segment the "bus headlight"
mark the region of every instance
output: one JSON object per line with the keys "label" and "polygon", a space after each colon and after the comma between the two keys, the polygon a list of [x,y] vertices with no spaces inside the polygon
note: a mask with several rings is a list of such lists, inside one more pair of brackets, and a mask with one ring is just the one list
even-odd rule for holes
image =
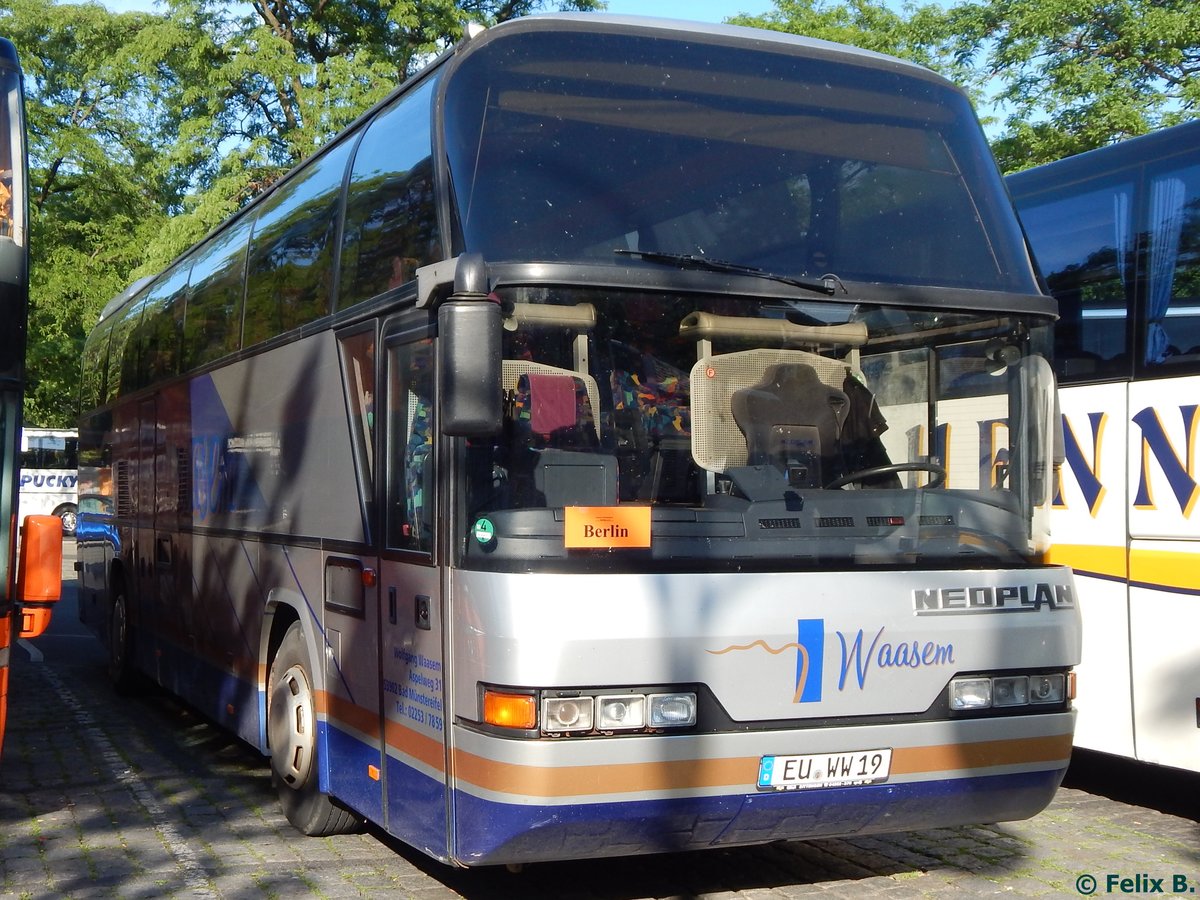
{"label": "bus headlight", "polygon": [[601,696],[597,698],[598,713],[596,726],[598,730],[605,731],[639,729],[645,727],[645,718],[646,696],[631,694],[618,696]]}
{"label": "bus headlight", "polygon": [[531,738],[537,736],[558,739],[576,739],[606,737],[625,737],[635,734],[655,734],[696,727],[698,718],[697,692],[690,690],[672,690],[670,685],[648,686],[639,690],[638,686],[625,686],[623,690],[611,687],[538,688],[525,686],[511,687],[479,683],[478,688],[481,702],[479,722],[485,727],[503,729],[505,733],[526,732],[523,737]]}
{"label": "bus headlight", "polygon": [[675,694],[653,694],[649,696],[650,713],[649,720],[650,726],[655,728],[666,727],[677,727],[694,725],[696,721],[696,695],[692,693],[677,693]]}
{"label": "bus headlight", "polygon": [[958,678],[951,681],[950,686],[950,706],[952,710],[966,710],[987,708],[991,706],[991,678]]}
{"label": "bus headlight", "polygon": [[1029,679],[1025,676],[1007,676],[994,678],[992,683],[993,705],[997,707],[1001,707],[1025,705],[1029,702]]}
{"label": "bus headlight", "polygon": [[557,733],[568,732],[590,731],[593,727],[595,700],[589,696],[546,698],[542,699],[542,726],[544,731]]}
{"label": "bus headlight", "polygon": [[1065,677],[1059,674],[1029,676],[1029,702],[1034,704],[1045,703],[1059,703],[1065,699]]}
{"label": "bus headlight", "polygon": [[967,676],[951,679],[949,686],[949,706],[952,711],[966,711],[993,708],[1011,708],[1035,705],[1063,704],[1074,697],[1074,673],[1048,673],[1050,674],[986,675]]}
{"label": "bus headlight", "polygon": [[558,738],[576,738],[610,736],[627,736],[634,733],[656,733],[695,726],[697,722],[697,694],[692,691],[671,691],[660,687],[657,693],[626,688],[626,692],[613,693],[611,689],[582,687],[568,690],[543,689],[539,693],[540,731],[543,736]]}

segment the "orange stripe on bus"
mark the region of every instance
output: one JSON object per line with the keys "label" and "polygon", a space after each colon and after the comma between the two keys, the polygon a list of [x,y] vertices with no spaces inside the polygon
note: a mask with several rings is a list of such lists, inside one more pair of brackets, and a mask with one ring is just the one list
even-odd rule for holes
{"label": "orange stripe on bus", "polygon": [[[325,716],[331,725],[350,728],[378,743],[380,733],[378,713],[358,706],[342,698],[323,692],[318,692],[316,698],[317,711]],[[387,745],[440,772],[445,768],[443,743],[398,722],[389,721],[384,724]]]}
{"label": "orange stripe on bus", "polygon": [[[488,759],[461,749],[454,752],[456,778],[484,790],[530,796],[560,797],[683,790],[755,785],[758,772],[759,756],[579,766],[535,766]],[[1062,734],[1049,736],[896,748],[892,757],[892,775],[930,774],[1036,763],[1066,762],[1071,755],[1072,735]],[[444,772],[444,748],[442,742],[401,723],[389,720],[385,725],[386,745],[438,772]],[[378,739],[378,721],[371,712],[335,697],[330,709],[330,695],[318,695],[318,702],[330,718]]]}
{"label": "orange stripe on bus", "polygon": [[[489,760],[465,751],[454,752],[457,779],[486,790],[530,796],[559,797],[682,790],[755,785],[760,757],[685,760],[627,764],[557,767],[537,767]],[[968,744],[898,748],[893,752],[892,775],[959,771],[1007,765],[1068,761],[1071,750],[1071,734],[1046,737],[979,742]]]}
{"label": "orange stripe on bus", "polygon": [[443,743],[398,722],[388,721],[385,726],[388,748],[393,748],[415,759],[440,773],[445,771],[445,753]]}
{"label": "orange stripe on bus", "polygon": [[379,715],[377,711],[368,710],[349,701],[327,692],[316,692],[315,701],[318,713],[324,713],[328,719],[333,719],[361,733],[378,742],[380,732]]}
{"label": "orange stripe on bus", "polygon": [[1072,734],[1064,734],[1045,737],[1002,740],[896,749],[893,754],[892,775],[958,770],[1061,760],[1065,761],[1071,756]]}
{"label": "orange stripe on bus", "polygon": [[736,785],[749,786],[757,782],[759,757],[714,759],[697,759],[604,765],[553,767],[537,767],[488,760],[465,751],[455,751],[456,778],[487,790],[532,796],[567,796],[666,791]]}

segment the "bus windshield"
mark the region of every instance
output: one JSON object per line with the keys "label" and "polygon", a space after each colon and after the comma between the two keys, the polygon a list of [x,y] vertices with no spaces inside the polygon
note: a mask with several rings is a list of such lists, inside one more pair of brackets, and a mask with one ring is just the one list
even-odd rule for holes
{"label": "bus windshield", "polygon": [[844,280],[1037,293],[1032,271],[996,170],[965,95],[931,76],[864,54],[863,66],[823,57],[819,49],[805,56],[763,52],[762,46],[707,46],[692,33],[686,41],[618,33],[533,32],[478,49],[448,78],[445,140],[463,246],[491,261],[570,260],[618,261],[614,249],[687,254],[735,262],[789,275],[835,273]]}
{"label": "bus windshield", "polygon": [[588,289],[521,287],[499,291],[504,311],[503,374],[506,402],[504,433],[493,441],[473,441],[468,450],[467,566],[480,567],[595,566],[598,557],[575,553],[563,529],[564,509],[574,507],[649,506],[654,539],[638,552],[603,558],[604,567],[641,565],[819,568],[831,565],[961,565],[970,558],[1008,564],[1027,563],[1040,539],[1029,530],[1035,507],[1047,507],[1049,479],[1037,463],[1049,455],[1053,382],[1049,364],[1041,355],[1049,334],[1018,316],[879,306],[820,300],[760,299]]}

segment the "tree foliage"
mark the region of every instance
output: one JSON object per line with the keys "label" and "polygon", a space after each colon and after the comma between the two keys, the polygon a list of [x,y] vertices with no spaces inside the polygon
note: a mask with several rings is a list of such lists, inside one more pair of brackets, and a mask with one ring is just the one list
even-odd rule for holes
{"label": "tree foliage", "polygon": [[[156,271],[370,107],[426,61],[458,39],[467,21],[490,24],[541,9],[545,0],[263,0],[235,4],[204,0],[167,0],[163,13],[113,13],[98,4],[61,4],[45,0],[7,0],[0,8],[0,32],[16,43],[25,69],[31,167],[31,318],[25,422],[38,425],[70,425],[74,420],[80,349],[105,303],[138,275]],[[562,8],[590,9],[597,0],[561,0]]]}
{"label": "tree foliage", "polygon": [[972,59],[976,67],[999,86],[995,96],[1005,110],[1005,132],[992,147],[1003,167],[1010,171],[1046,162],[1195,117],[1200,111],[1200,4],[1191,0],[980,0],[957,5],[948,12],[952,31],[958,36],[960,57]]}
{"label": "tree foliage", "polygon": [[[32,313],[26,422],[42,425],[71,423],[81,344],[105,303],[138,275],[157,271],[460,37],[467,21],[491,25],[557,3],[561,8],[592,9],[602,0],[162,0],[160,13],[113,13],[94,3],[70,4],[39,0],[5,0],[0,5],[0,31],[16,43],[25,67],[32,175]],[[897,6],[884,0],[777,0],[766,14],[736,17],[735,23],[799,33],[901,56],[938,70],[967,88],[990,123],[1002,167],[1013,170],[1196,116],[1200,99],[1200,5],[1193,0],[961,0]]]}
{"label": "tree foliage", "polygon": [[939,71],[969,89],[994,134],[993,149],[1002,168],[1011,172],[1200,116],[1200,4],[1192,0],[965,0],[954,5],[906,5],[899,12],[881,0],[775,0],[773,11],[758,17],[737,17],[736,22],[848,43],[906,58]]}
{"label": "tree foliage", "polygon": [[959,59],[956,37],[950,30],[950,21],[942,7],[936,4],[910,5],[900,12],[881,0],[846,0],[837,3],[826,0],[775,0],[773,10],[760,15],[740,15],[729,20],[733,24],[776,30],[850,45],[910,60],[938,71],[968,88],[975,78],[975,72]]}
{"label": "tree foliage", "polygon": [[0,21],[0,29],[17,44],[25,71],[31,172],[31,315],[25,419],[32,424],[64,424],[70,420],[79,369],[79,350],[106,299],[122,289],[131,270],[140,263],[147,241],[162,225],[174,199],[161,154],[170,147],[162,142],[150,101],[153,82],[133,51],[141,31],[156,25],[156,17],[133,14],[116,16],[97,6],[60,6],[41,0],[15,0]]}

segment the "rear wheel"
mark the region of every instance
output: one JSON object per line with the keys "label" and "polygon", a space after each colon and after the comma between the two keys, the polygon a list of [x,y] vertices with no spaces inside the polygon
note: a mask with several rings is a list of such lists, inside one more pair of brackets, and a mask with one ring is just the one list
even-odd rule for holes
{"label": "rear wheel", "polygon": [[140,680],[132,664],[132,642],[128,616],[128,605],[124,586],[118,582],[114,588],[108,635],[108,673],[110,681],[118,693],[125,694],[135,693]]}
{"label": "rear wheel", "polygon": [[271,752],[272,779],[278,792],[283,810],[289,822],[305,835],[320,836],[349,832],[360,826],[360,820],[350,812],[336,805],[318,786],[318,744],[314,688],[301,625],[297,621],[289,627],[271,667],[268,685],[268,736]]}

